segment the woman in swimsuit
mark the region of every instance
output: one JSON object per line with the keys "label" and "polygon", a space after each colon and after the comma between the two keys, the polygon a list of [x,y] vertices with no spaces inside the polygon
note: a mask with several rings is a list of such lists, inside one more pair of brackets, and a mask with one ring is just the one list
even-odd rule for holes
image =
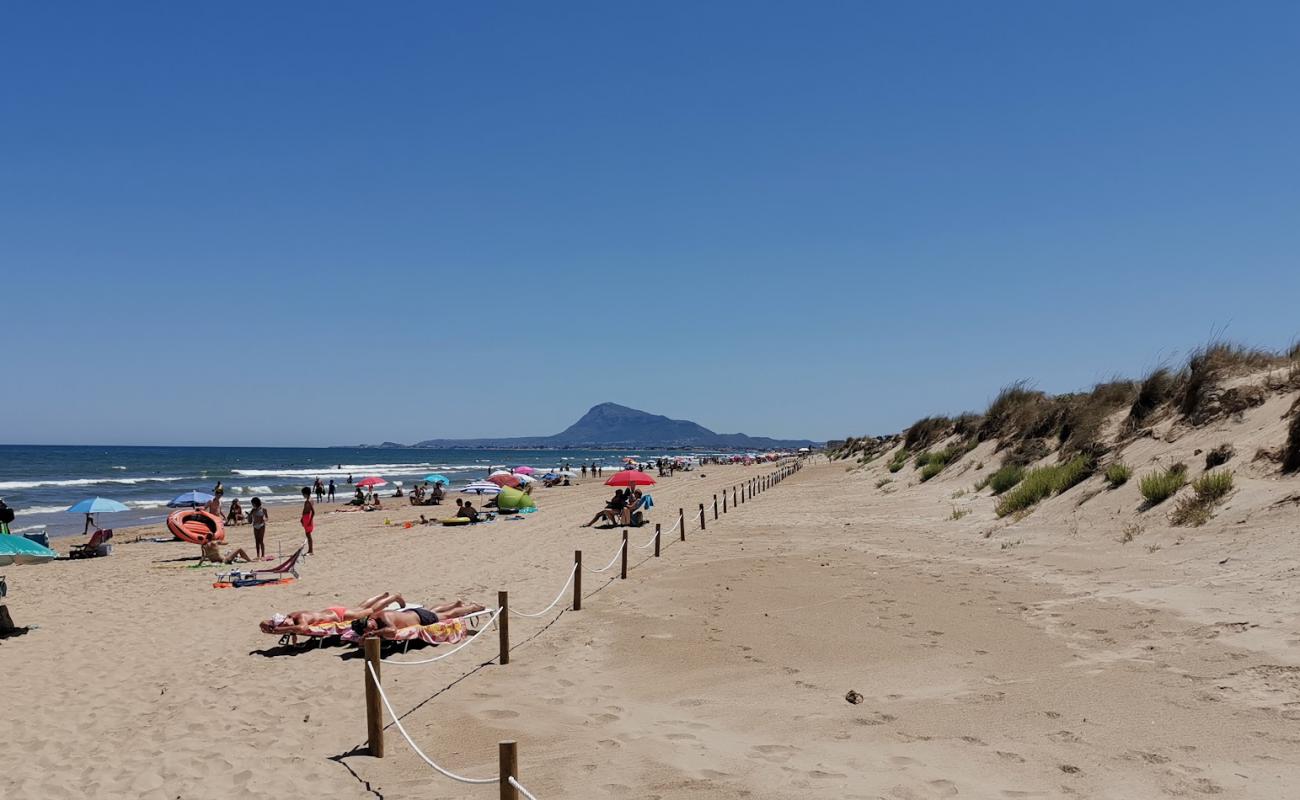
{"label": "woman in swimsuit", "polygon": [[363,601],[355,608],[340,606],[329,607],[321,611],[296,611],[283,615],[276,614],[271,620],[262,621],[261,626],[265,632],[291,632],[289,628],[310,626],[325,623],[350,621],[370,616],[394,604],[403,607],[407,604],[400,594],[386,592]]}
{"label": "woman in swimsuit", "polygon": [[314,554],[312,535],[314,528],[314,506],[311,500],[311,489],[304,486],[301,493],[304,499],[304,505],[302,509],[301,523],[306,537],[308,549],[307,548],[307,555]]}

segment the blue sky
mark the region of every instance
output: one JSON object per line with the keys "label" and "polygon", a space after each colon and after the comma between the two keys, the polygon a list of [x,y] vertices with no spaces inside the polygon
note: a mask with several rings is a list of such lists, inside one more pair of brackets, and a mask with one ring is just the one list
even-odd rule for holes
{"label": "blue sky", "polygon": [[1231,339],[1280,348],[1300,332],[1300,105],[1299,5],[1287,3],[581,3],[195,4],[125,2],[77,6],[8,2],[0,12],[0,317],[6,336],[0,442],[23,443],[325,444],[556,432],[605,399],[735,432],[821,438],[896,430],[925,413],[981,408],[1003,383],[1027,377],[1046,390],[1069,390],[1175,358],[1221,329]]}

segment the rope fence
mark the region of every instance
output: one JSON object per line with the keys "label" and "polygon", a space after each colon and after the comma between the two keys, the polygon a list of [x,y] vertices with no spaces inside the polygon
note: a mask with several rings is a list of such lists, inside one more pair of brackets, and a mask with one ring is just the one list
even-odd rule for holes
{"label": "rope fence", "polygon": [[[481,638],[489,626],[496,625],[499,634],[500,648],[496,661],[504,667],[510,661],[509,620],[511,615],[507,591],[499,591],[498,607],[468,616],[477,617],[489,614],[487,622],[472,636],[441,655],[416,661],[400,661],[382,657],[380,639],[364,639],[365,689],[367,712],[367,750],[373,757],[384,758],[383,714],[381,708],[385,709],[393,724],[417,756],[441,775],[462,783],[480,785],[499,784],[501,800],[538,799],[518,780],[517,743],[512,740],[499,742],[499,776],[491,778],[468,778],[454,773],[438,764],[419,747],[402,724],[382,686],[380,668],[381,663],[403,666],[425,665],[446,659]],[[604,573],[621,561],[620,578],[626,579],[628,569],[628,531],[624,529],[619,547],[610,561],[601,569],[593,569],[582,564],[582,550],[575,551],[573,565],[564,583],[550,604],[536,613],[512,612],[519,617],[540,618],[553,610],[565,596],[571,585],[573,589],[571,608],[575,611],[581,611],[582,590],[581,577],[583,571],[598,574]],[[720,511],[725,514],[801,469],[803,463],[796,461],[782,465],[775,471],[730,487],[732,501],[728,507],[726,487],[721,493],[722,501],[720,508],[717,493],[712,496],[713,517],[717,521]],[[683,508],[679,508],[676,522],[666,532],[656,523],[653,536],[644,544],[631,546],[640,549],[654,548],[654,557],[660,557],[662,536],[678,530],[681,542],[686,540],[686,520]],[[706,505],[698,504],[699,531],[706,531]]]}

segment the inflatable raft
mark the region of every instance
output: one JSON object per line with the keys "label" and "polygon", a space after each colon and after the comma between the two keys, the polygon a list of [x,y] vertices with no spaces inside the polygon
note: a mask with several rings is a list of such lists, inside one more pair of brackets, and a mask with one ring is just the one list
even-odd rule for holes
{"label": "inflatable raft", "polygon": [[207,541],[224,541],[225,535],[223,522],[221,518],[206,511],[198,509],[183,509],[172,513],[167,518],[167,528],[177,538],[196,544],[201,544]]}

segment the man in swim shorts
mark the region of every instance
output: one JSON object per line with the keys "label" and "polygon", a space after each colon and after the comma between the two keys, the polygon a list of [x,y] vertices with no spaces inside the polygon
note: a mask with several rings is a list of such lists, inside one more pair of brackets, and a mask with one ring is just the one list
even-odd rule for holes
{"label": "man in swim shorts", "polygon": [[431,625],[443,620],[458,618],[484,611],[483,605],[457,600],[456,601],[428,608],[414,608],[395,611],[381,611],[367,618],[354,620],[352,625],[353,631],[361,635],[377,635],[383,637],[386,631],[395,631],[402,628]]}

